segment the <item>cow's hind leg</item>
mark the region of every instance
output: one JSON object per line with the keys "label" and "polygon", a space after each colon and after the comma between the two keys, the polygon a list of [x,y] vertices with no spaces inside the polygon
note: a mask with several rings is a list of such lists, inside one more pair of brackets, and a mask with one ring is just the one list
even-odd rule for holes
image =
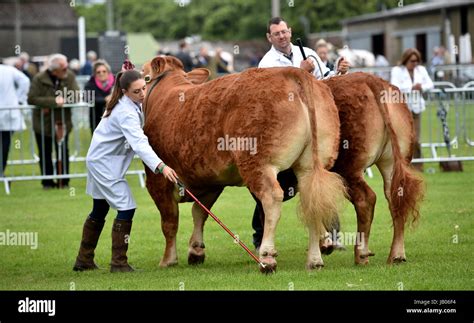
{"label": "cow's hind leg", "polygon": [[[386,158],[386,159],[379,161],[377,165],[383,177],[384,183],[384,188],[385,196],[388,202],[393,222],[394,230],[393,237],[390,254],[387,260],[387,264],[401,263],[406,261],[405,249],[404,244],[404,237],[405,219],[399,216],[395,216],[390,196],[391,196],[391,189],[392,177],[394,166],[394,161],[390,158]],[[398,191],[399,194],[404,194],[403,187],[400,187]]]}
{"label": "cow's hind leg", "polygon": [[243,176],[246,180],[249,190],[261,201],[265,215],[263,240],[259,250],[260,261],[264,266],[260,268],[263,273],[270,273],[276,270],[277,263],[275,259],[277,255],[274,240],[276,227],[280,218],[281,205],[283,200],[284,194],[277,180],[277,171],[269,167],[258,173],[254,171],[246,173],[247,172],[240,170]]}
{"label": "cow's hind leg", "polygon": [[361,175],[358,177],[346,177],[346,181],[349,191],[350,199],[355,208],[357,216],[357,227],[356,242],[354,246],[355,262],[357,264],[368,264],[368,258],[371,254],[368,245],[371,226],[373,219],[376,200],[376,195],[371,188],[370,188]]}
{"label": "cow's hind leg", "polygon": [[[196,203],[194,203],[192,208],[192,212],[194,227],[192,235],[189,241],[188,258],[188,264],[193,265],[200,264],[204,262],[205,256],[205,248],[203,236],[203,231],[205,222],[209,215]],[[212,206],[215,202],[223,190],[221,188],[220,190],[212,192],[207,193],[199,196],[199,200],[206,208],[210,210]]]}

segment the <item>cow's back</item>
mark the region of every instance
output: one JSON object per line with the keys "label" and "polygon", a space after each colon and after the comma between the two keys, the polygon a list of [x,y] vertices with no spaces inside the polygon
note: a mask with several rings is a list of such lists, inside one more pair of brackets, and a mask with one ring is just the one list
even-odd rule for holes
{"label": "cow's back", "polygon": [[[237,155],[244,156],[246,152],[231,150],[219,150],[218,141],[226,138],[247,138],[256,140],[258,152],[262,156],[269,154],[275,147],[284,143],[291,145],[287,138],[297,137],[298,133],[307,136],[310,142],[311,132],[308,127],[306,107],[301,106],[301,102],[309,99],[304,93],[301,83],[307,77],[304,71],[294,68],[271,68],[267,69],[250,69],[241,73],[227,76],[196,86],[190,85],[172,86],[172,78],[164,78],[148,101],[145,130],[152,146],[165,161],[180,160],[178,168],[197,170],[193,174],[211,179],[219,174],[224,166],[231,164]],[[329,90],[323,85],[312,84],[315,94],[320,96],[324,91],[327,101]]]}

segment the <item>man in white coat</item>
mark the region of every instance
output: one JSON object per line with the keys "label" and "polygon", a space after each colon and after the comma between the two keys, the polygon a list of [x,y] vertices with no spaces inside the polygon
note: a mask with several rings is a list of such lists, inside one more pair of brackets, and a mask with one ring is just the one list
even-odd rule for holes
{"label": "man in white coat", "polygon": [[127,253],[133,217],[136,209],[136,204],[125,176],[135,154],[155,173],[162,173],[168,180],[177,183],[177,176],[173,169],[165,165],[150,146],[147,138],[142,129],[144,121],[141,105],[145,96],[146,84],[138,71],[132,70],[118,73],[111,98],[107,106],[103,117],[94,132],[92,140],[86,159],[88,171],[87,182],[87,193],[93,197],[93,209],[84,223],[82,240],[73,270],[78,271],[89,270],[98,268],[94,261],[94,252],[110,206],[118,211],[112,227],[112,249],[111,272],[129,272],[134,270],[128,263]]}
{"label": "man in white coat", "polygon": [[307,58],[305,61],[298,46],[293,45],[291,41],[292,33],[291,29],[282,17],[275,17],[270,20],[268,24],[266,38],[272,45],[271,49],[263,57],[258,66],[259,68],[274,67],[281,67],[290,66],[299,67],[313,74],[319,80],[338,73],[345,74],[349,68],[348,62],[343,59],[338,59],[336,62],[335,71],[330,71],[321,60],[314,50],[306,47],[302,47]]}
{"label": "man in white coat", "polygon": [[27,96],[30,84],[30,81],[26,75],[14,67],[1,64],[0,65],[0,136],[2,147],[0,153],[1,169],[0,176],[4,176],[4,171],[6,167],[12,135],[14,131],[21,131],[26,129],[26,127],[21,110],[16,107],[27,102]]}

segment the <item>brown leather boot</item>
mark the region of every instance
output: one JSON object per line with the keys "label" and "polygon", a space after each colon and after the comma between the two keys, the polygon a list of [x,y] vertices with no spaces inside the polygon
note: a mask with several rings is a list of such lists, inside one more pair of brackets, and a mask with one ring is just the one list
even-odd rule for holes
{"label": "brown leather boot", "polygon": [[80,246],[79,252],[73,269],[74,271],[78,271],[91,270],[98,269],[98,266],[93,262],[94,256],[94,251],[96,247],[99,238],[105,222],[100,222],[88,217],[85,222],[83,228],[82,240]]}
{"label": "brown leather boot", "polygon": [[128,259],[126,254],[128,249],[128,243],[130,238],[130,234],[132,223],[132,221],[130,221],[115,219],[112,229],[112,251],[111,272],[131,272],[135,270],[128,264],[127,259]]}

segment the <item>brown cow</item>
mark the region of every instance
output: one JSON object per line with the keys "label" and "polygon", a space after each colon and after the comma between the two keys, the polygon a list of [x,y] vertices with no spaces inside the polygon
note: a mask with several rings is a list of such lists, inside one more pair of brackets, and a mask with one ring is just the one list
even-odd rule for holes
{"label": "brown cow", "polygon": [[[358,229],[362,239],[355,247],[355,264],[368,264],[368,256],[373,255],[369,250],[368,245],[371,224],[373,219],[376,195],[363,179],[365,169],[375,164],[383,175],[385,195],[388,201],[394,225],[394,234],[391,250],[387,262],[391,264],[406,261],[404,246],[404,226],[411,214],[414,221],[419,217],[419,202],[423,196],[424,190],[421,177],[417,176],[409,164],[412,158],[415,141],[412,117],[398,88],[375,76],[363,73],[352,73],[347,75],[331,78],[324,81],[331,88],[339,113],[341,128],[341,140],[338,158],[332,170],[342,175],[346,182],[349,198],[355,207],[357,215]],[[327,245],[321,245],[322,250],[327,249]]]}
{"label": "brown cow", "polygon": [[[202,84],[208,78],[209,72],[203,69],[198,69],[186,74],[180,61],[172,57],[157,57],[143,67],[149,82],[145,111],[146,120],[144,129],[151,145],[161,158],[177,172],[181,180],[200,200],[207,208],[211,208],[225,186],[246,186],[262,203],[266,214],[264,234],[259,256],[266,272],[275,270],[277,253],[274,243],[275,228],[279,220],[283,193],[275,177],[279,171],[292,168],[298,178],[300,195],[301,217],[309,232],[309,246],[307,264],[308,269],[320,268],[323,264],[318,243],[320,235],[336,215],[340,199],[344,197],[345,188],[339,175],[327,171],[324,167],[331,167],[336,159],[339,142],[339,123],[336,107],[328,87],[324,84],[311,82],[311,75],[297,68],[250,69],[244,72],[227,76]],[[191,201],[170,182],[147,171],[147,187],[161,214],[162,228],[166,241],[166,247],[160,266],[169,266],[177,263],[176,236],[178,225],[178,203]],[[204,262],[203,227],[208,215],[195,203],[192,209],[194,229],[189,242],[188,263],[192,264]],[[233,138],[255,138],[257,142],[257,152],[234,149],[219,150],[218,142],[227,136]]]}
{"label": "brown cow", "polygon": [[380,78],[364,73],[352,73],[338,77],[334,77],[324,81],[331,89],[338,109],[341,125],[341,140],[338,158],[332,170],[343,176],[346,182],[350,199],[354,205],[357,214],[358,232],[362,233],[363,240],[362,249],[355,245],[355,264],[368,264],[369,249],[368,244],[371,224],[373,219],[376,195],[363,178],[364,170],[372,165],[376,165],[383,177],[385,195],[389,205],[394,227],[394,232],[391,250],[387,262],[391,264],[406,261],[404,245],[404,226],[411,214],[414,221],[419,217],[419,202],[423,196],[424,190],[423,181],[414,171],[410,164],[413,154],[415,139],[412,116],[403,100],[399,89]]}

